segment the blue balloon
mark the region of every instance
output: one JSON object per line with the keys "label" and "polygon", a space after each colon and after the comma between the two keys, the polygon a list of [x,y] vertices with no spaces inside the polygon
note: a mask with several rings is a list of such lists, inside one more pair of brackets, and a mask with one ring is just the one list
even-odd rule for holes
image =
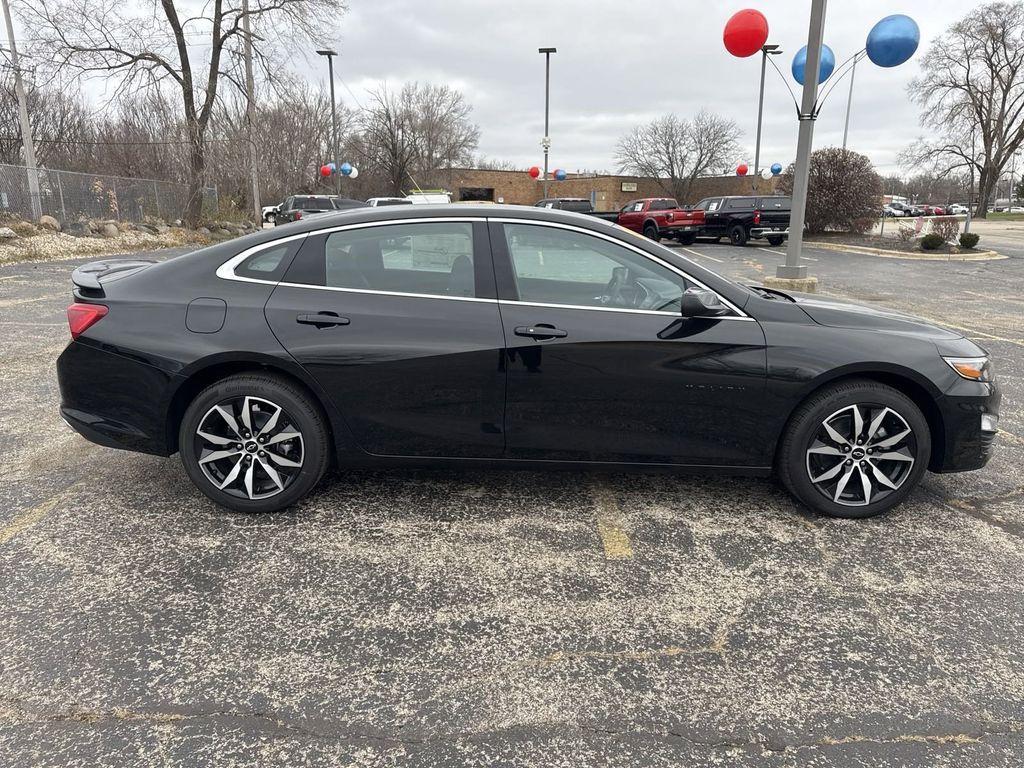
{"label": "blue balloon", "polygon": [[[835,56],[831,48],[826,45],[822,45],[821,58],[819,65],[819,72],[818,83],[821,84],[831,75],[835,67]],[[803,46],[794,57],[791,68],[794,79],[802,86],[804,83],[804,78],[807,54],[807,46]]]}
{"label": "blue balloon", "polygon": [[349,176],[352,172],[353,168],[351,164],[345,161],[340,167],[340,172],[345,176]]}
{"label": "blue balloon", "polygon": [[916,21],[905,15],[897,14],[885,17],[872,28],[868,35],[866,45],[867,55],[873,63],[881,67],[893,67],[903,64],[913,56],[919,46],[920,38],[920,31]]}
{"label": "blue balloon", "polygon": [[781,174],[783,170],[782,165],[778,163],[774,163],[771,167],[771,172],[773,176],[777,176]]}

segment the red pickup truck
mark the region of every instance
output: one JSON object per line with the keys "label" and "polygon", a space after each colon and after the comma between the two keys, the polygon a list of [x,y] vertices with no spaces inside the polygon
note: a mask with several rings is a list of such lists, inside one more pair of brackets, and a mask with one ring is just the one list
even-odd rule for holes
{"label": "red pickup truck", "polygon": [[693,242],[704,225],[704,210],[682,210],[674,198],[645,198],[629,202],[616,214],[596,214],[604,218],[614,221],[623,227],[644,235],[656,241],[662,238],[673,238],[685,245]]}

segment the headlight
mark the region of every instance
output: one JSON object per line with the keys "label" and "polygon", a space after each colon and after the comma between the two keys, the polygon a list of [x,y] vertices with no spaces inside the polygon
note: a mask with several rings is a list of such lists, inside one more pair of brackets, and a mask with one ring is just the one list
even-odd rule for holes
{"label": "headlight", "polygon": [[989,358],[987,357],[943,357],[944,360],[963,378],[975,381],[989,381],[991,372]]}

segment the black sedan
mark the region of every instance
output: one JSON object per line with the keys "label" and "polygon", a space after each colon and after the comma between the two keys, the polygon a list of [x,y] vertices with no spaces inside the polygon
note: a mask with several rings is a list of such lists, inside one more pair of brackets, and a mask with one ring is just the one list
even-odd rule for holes
{"label": "black sedan", "polygon": [[168,456],[178,451],[188,475],[205,495],[234,511],[267,511],[289,506],[309,492],[331,466],[494,464],[527,467],[668,468],[683,471],[776,475],[801,502],[827,515],[866,518],[904,500],[925,473],[976,470],[988,461],[997,427],[1000,394],[985,351],[960,335],[899,313],[732,283],[650,240],[593,217],[531,207],[409,206],[330,214],[230,241],[160,263],[114,259],[81,266],[73,275],[75,303],[67,310],[73,340],[58,360],[63,418],[96,444]]}

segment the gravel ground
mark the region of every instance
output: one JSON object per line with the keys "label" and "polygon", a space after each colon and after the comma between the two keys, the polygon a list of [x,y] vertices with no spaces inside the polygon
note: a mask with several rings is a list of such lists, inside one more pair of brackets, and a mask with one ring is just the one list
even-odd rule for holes
{"label": "gravel ground", "polygon": [[[928,478],[905,506],[884,517],[856,523],[808,515],[771,481],[646,475],[468,471],[345,472],[288,513],[243,517],[215,508],[189,484],[178,462],[99,448],[72,434],[58,418],[54,360],[69,338],[64,317],[72,262],[0,266],[0,448],[5,458],[0,490],[0,766],[524,765],[535,766],[1019,766],[1024,748],[1024,506],[1024,418],[1024,259],[971,263],[919,262],[810,250],[809,263],[826,292],[894,306],[952,324],[991,350],[1004,387],[1004,420],[997,455],[984,471]],[[725,274],[751,279],[774,272],[780,250],[697,244],[686,255]]]}

